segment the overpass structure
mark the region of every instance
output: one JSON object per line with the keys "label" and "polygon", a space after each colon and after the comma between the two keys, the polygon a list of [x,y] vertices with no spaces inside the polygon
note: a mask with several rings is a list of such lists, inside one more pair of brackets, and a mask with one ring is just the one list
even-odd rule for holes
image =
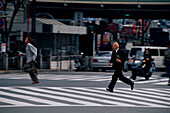
{"label": "overpass structure", "polygon": [[[90,17],[99,18],[97,17],[104,18],[109,18],[113,19],[120,18],[147,19],[169,19],[170,9],[170,0],[36,0],[36,13],[48,13],[54,16],[54,18],[64,18],[62,19],[73,18],[74,16],[74,12],[83,12],[83,17]],[[130,16],[126,17],[126,15],[127,14]],[[32,2],[32,0],[29,1]]]}

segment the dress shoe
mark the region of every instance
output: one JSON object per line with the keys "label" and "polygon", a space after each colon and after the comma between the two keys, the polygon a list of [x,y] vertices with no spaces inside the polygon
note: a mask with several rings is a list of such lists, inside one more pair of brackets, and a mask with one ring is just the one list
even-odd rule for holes
{"label": "dress shoe", "polygon": [[109,88],[106,88],[107,91],[112,92],[114,91]]}
{"label": "dress shoe", "polygon": [[38,84],[40,82],[32,82],[32,84]]}
{"label": "dress shoe", "polygon": [[132,82],[131,86],[131,90],[135,89],[134,88],[134,82]]}

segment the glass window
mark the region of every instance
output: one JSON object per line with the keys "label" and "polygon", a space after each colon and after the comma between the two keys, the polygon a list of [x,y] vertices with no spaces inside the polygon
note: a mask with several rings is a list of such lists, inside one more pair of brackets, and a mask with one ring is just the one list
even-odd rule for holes
{"label": "glass window", "polygon": [[133,57],[131,56],[136,55],[137,50],[138,51],[141,51],[141,48],[132,48],[130,52],[130,56]]}
{"label": "glass window", "polygon": [[158,53],[158,49],[151,49],[149,50],[151,55],[154,56],[158,56],[159,54]]}
{"label": "glass window", "polygon": [[160,56],[164,56],[164,51],[165,53],[166,49],[160,49]]}
{"label": "glass window", "polygon": [[111,52],[100,52],[102,53],[98,53],[97,56],[104,57],[111,57]]}

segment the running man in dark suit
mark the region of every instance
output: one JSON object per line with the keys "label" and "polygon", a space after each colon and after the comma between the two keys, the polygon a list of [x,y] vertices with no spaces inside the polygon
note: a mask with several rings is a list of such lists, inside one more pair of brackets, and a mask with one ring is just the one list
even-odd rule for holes
{"label": "running man in dark suit", "polygon": [[125,57],[123,51],[122,52],[119,48],[119,44],[116,42],[112,44],[114,45],[112,46],[113,50],[112,54],[111,59],[108,65],[111,65],[109,64],[113,63],[113,66],[115,70],[114,74],[112,75],[112,79],[109,85],[108,84],[108,88],[106,88],[107,91],[112,92],[113,92],[113,90],[118,79],[127,84],[130,85],[132,91],[134,87],[134,82],[133,82],[129,79],[124,76],[122,72],[123,65],[125,61]]}

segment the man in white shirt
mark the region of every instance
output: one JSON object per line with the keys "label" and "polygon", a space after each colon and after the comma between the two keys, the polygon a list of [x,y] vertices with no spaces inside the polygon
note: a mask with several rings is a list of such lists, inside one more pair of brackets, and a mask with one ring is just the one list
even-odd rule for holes
{"label": "man in white shirt", "polygon": [[33,82],[32,83],[32,84],[36,84],[40,82],[39,81],[35,73],[37,70],[37,67],[35,65],[37,62],[36,63],[37,52],[37,48],[34,47],[31,43],[32,43],[32,39],[30,37],[26,37],[25,42],[27,44],[26,49],[26,53],[19,53],[20,56],[24,55],[28,58],[27,59],[26,63],[30,63],[30,64],[34,66],[32,67],[36,67],[36,69],[35,69],[31,71],[29,71],[29,74]]}

